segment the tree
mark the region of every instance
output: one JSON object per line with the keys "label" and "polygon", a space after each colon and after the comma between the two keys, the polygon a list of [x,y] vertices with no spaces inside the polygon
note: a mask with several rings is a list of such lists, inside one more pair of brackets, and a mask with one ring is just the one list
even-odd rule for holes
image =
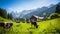
{"label": "tree", "polygon": [[11,19],[12,21],[13,17],[12,14],[9,14],[8,12],[8,19]]}
{"label": "tree", "polygon": [[57,5],[55,13],[59,13],[60,15],[60,5]]}
{"label": "tree", "polygon": [[5,9],[1,8],[0,9],[0,16],[4,18],[7,18],[7,11]]}

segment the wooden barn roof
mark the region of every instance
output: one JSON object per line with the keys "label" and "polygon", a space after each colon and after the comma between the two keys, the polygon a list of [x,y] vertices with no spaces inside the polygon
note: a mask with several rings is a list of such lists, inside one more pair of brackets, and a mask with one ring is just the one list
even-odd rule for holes
{"label": "wooden barn roof", "polygon": [[35,18],[40,19],[44,19],[44,17],[40,17],[35,15],[33,15]]}

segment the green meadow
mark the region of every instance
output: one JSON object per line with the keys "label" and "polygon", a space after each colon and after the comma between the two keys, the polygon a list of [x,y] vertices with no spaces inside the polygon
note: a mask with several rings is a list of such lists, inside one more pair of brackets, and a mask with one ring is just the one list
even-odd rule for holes
{"label": "green meadow", "polygon": [[1,17],[0,16],[0,21],[5,20],[3,21],[9,22],[13,22],[13,26],[12,27],[8,29],[0,27],[0,34],[60,34],[60,18],[53,19],[44,21],[38,22],[37,21],[38,27],[39,28],[35,28],[32,24],[31,26],[31,23],[28,23],[24,22],[26,23],[19,22],[21,23],[17,23],[7,19],[5,19]]}

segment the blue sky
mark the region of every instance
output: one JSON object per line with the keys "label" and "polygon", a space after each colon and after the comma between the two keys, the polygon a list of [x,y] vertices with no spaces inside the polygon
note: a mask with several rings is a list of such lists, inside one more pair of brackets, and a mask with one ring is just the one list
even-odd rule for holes
{"label": "blue sky", "polygon": [[29,10],[33,9],[40,8],[44,6],[49,6],[51,4],[58,4],[56,3],[60,2],[60,0],[0,0],[0,8],[4,8],[5,9],[9,12],[14,11],[15,12],[17,12],[15,11],[20,12],[24,10]]}

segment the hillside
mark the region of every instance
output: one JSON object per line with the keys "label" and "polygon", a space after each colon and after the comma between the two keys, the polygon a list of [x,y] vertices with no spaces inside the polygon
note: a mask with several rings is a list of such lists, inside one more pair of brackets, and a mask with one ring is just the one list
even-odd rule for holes
{"label": "hillside", "polygon": [[7,19],[0,17],[0,22],[4,21],[7,22],[12,22],[12,20]]}
{"label": "hillside", "polygon": [[[34,28],[33,24],[32,27],[30,23],[24,23],[20,22],[22,23],[18,23],[14,22],[13,24],[13,27],[8,29],[4,29],[3,27],[3,30],[0,26],[0,34],[50,34],[51,32],[51,34],[55,33],[56,34],[60,32],[60,18],[58,18],[50,20],[46,21],[38,22],[36,23],[40,26],[36,29],[37,28]],[[3,19],[7,21],[10,21],[3,18],[1,16],[0,19],[1,17],[0,21],[1,20]]]}

